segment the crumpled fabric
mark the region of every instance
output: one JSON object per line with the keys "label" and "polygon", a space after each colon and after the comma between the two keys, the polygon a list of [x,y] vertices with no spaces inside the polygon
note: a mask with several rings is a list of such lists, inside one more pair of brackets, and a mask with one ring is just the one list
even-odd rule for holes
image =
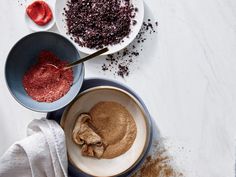
{"label": "crumpled fabric", "polygon": [[0,177],[67,177],[67,170],[68,166],[66,145],[64,132],[60,126],[54,121],[43,118],[39,120],[34,120],[28,125],[27,132],[27,137],[22,140],[17,142],[10,147],[0,159]]}

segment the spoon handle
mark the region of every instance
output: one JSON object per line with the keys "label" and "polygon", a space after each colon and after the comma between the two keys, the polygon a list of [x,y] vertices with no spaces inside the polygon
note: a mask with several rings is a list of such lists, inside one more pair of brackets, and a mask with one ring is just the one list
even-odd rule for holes
{"label": "spoon handle", "polygon": [[77,61],[73,62],[69,64],[62,69],[65,69],[63,70],[68,69],[74,66],[84,62],[91,59],[104,53],[108,51],[108,50],[107,46],[106,48],[104,48],[95,52],[94,53],[83,58]]}

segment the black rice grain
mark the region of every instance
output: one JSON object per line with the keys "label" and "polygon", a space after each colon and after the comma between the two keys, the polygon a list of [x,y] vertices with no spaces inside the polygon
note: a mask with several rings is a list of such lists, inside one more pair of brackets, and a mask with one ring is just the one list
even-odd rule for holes
{"label": "black rice grain", "polygon": [[64,11],[68,32],[73,38],[75,42],[81,46],[90,48],[94,48],[98,49],[108,45],[113,45],[121,42],[123,38],[128,36],[130,32],[130,26],[136,24],[134,21],[132,24],[132,18],[134,18],[137,10],[130,2],[130,0],[70,0],[67,4],[68,9]]}

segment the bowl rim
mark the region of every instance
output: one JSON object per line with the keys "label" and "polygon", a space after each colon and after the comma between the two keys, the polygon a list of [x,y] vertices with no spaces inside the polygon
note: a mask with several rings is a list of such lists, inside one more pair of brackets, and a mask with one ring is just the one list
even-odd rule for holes
{"label": "bowl rim", "polygon": [[[149,116],[146,112],[144,108],[138,99],[136,99],[133,95],[126,91],[120,88],[112,86],[107,86],[103,85],[105,86],[97,86],[87,89],[82,92],[68,105],[67,106],[63,112],[62,116],[61,117],[60,124],[63,130],[64,130],[65,126],[65,123],[67,119],[67,115],[70,110],[71,106],[79,99],[83,96],[91,92],[98,90],[111,90],[119,92],[129,97],[137,106],[140,110],[143,115],[144,121],[145,119],[145,125],[147,133],[146,134],[145,143],[141,153],[140,153],[138,157],[132,165],[128,168],[122,172],[119,173],[111,176],[105,176],[108,177],[113,177],[123,175],[130,171],[131,170],[136,167],[143,158],[145,155],[150,143],[152,131],[152,126],[151,121]],[[84,174],[96,177],[100,177],[99,176],[95,176],[91,174],[85,172],[78,167],[71,158],[67,149],[68,158],[72,165],[78,170],[84,173]]]}
{"label": "bowl rim", "polygon": [[[137,0],[135,1],[140,1],[141,7],[142,7],[141,11],[142,15],[140,21],[140,25],[138,27],[137,34],[132,37],[130,37],[131,31],[128,36],[128,38],[127,36],[122,39],[127,38],[132,39],[130,41],[125,44],[122,45],[113,51],[114,50],[109,50],[108,52],[101,54],[103,56],[113,54],[119,51],[124,49],[130,45],[135,39],[138,35],[142,27],[145,16],[145,7],[144,0]],[[81,52],[87,54],[91,54],[96,51],[96,49],[92,49],[87,47],[83,47],[81,46],[73,40],[70,37],[72,36],[65,34],[59,25],[58,22],[63,19],[58,17],[58,11],[59,11],[57,7],[59,5],[57,5],[59,1],[56,1],[55,4],[55,23],[57,28],[60,33],[61,34],[75,44],[77,49]],[[104,46],[104,47],[108,47],[109,49],[115,47],[113,46],[117,46],[122,43],[121,42],[113,45]],[[140,13],[140,10],[139,11]]]}
{"label": "bowl rim", "polygon": [[[45,33],[55,35],[63,38],[69,42],[76,50],[78,53],[79,55],[79,52],[75,45],[72,42],[62,35],[54,32],[42,31],[38,31],[40,32],[34,32],[27,35],[18,40],[10,49],[5,61],[4,68],[4,73],[5,83],[9,91],[12,96],[19,104],[28,109],[37,112],[42,113],[46,113],[50,112],[55,111],[64,107],[71,103],[76,97],[78,94],[80,90],[79,88],[78,91],[67,103],[57,107],[57,108],[45,110],[35,109],[30,107],[25,104],[22,103],[21,100],[16,97],[10,88],[7,77],[7,65],[9,61],[9,57],[12,52],[17,46],[18,45],[24,40],[34,35],[36,35],[40,33]],[[82,86],[85,75],[85,70],[84,63],[82,63],[81,65],[81,69],[82,68],[80,73],[79,78],[82,78],[82,81],[80,85],[80,89]]]}

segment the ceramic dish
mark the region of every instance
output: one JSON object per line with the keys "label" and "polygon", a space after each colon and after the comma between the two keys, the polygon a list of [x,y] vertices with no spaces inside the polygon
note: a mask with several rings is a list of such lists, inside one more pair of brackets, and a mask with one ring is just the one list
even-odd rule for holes
{"label": "ceramic dish", "polygon": [[[138,170],[138,169],[144,161],[150,148],[152,138],[152,134],[151,117],[145,105],[140,97],[132,90],[126,86],[118,82],[113,81],[105,79],[97,78],[95,78],[85,79],[82,86],[80,92],[82,92],[88,89],[99,86],[112,86],[126,91],[136,98],[142,106],[143,107],[148,119],[148,124],[150,128],[149,135],[147,141],[147,147],[145,151],[142,155],[141,160],[131,168],[123,173],[119,175],[116,176],[119,177],[126,177],[130,176]],[[68,173],[70,177],[91,177],[91,176],[84,173],[78,169],[72,164],[71,164],[69,160],[68,167]],[[47,118],[50,119],[54,120],[60,123],[62,115],[63,111],[64,113],[65,107],[61,109],[53,112],[51,112],[47,114]]]}
{"label": "ceramic dish", "polygon": [[73,68],[73,72],[74,78],[73,84],[67,94],[58,100],[54,102],[50,103],[42,102],[38,102],[29,97],[26,92],[23,86],[22,81],[24,73],[29,69],[29,67],[36,63],[39,53],[43,50],[47,50],[51,51],[60,58],[69,62],[71,62],[79,59],[79,54],[77,50],[74,46],[69,40],[62,36],[58,34],[49,32],[37,32],[24,37],[15,44],[11,50],[7,58],[5,66],[5,74],[6,82],[10,92],[17,101],[21,104],[27,108],[35,111],[44,112],[48,112],[56,110],[61,108],[65,106],[71,102],[76,96],[81,88],[84,77],[84,65],[82,64],[77,66]]}
{"label": "ceramic dish", "polygon": [[[61,124],[65,132],[68,154],[69,158],[73,165],[85,173],[92,176],[115,176],[124,173],[137,164],[141,160],[143,152],[145,152],[148,145],[147,141],[148,139],[150,128],[148,123],[148,119],[142,106],[137,99],[127,92],[121,89],[115,87],[105,86],[100,86],[89,89],[81,93],[75,101],[71,104],[68,107],[64,112],[62,117]],[[85,157],[81,155],[80,148],[74,142],[71,137],[74,125],[77,117],[80,113],[87,112],[97,103],[101,101],[112,101],[117,102],[124,106],[131,114],[133,117],[137,127],[137,133],[136,138],[131,148],[125,153],[115,158],[111,159],[98,159]]]}
{"label": "ceramic dish", "polygon": [[[25,9],[25,21],[29,29],[31,29],[31,30],[36,32],[41,31],[46,31],[52,28],[55,23],[55,9],[54,11],[55,3],[54,5],[53,1],[49,0],[43,0],[47,3],[51,10],[53,15],[52,20],[47,24],[43,26],[37,25],[27,14]],[[30,0],[29,2],[28,0],[26,7],[27,7],[36,0]]]}
{"label": "ceramic dish", "polygon": [[[135,38],[139,32],[141,28],[143,22],[144,14],[144,5],[142,0],[131,0],[131,2],[134,6],[138,8],[138,12],[136,12],[136,15],[134,19],[135,20],[137,21],[137,24],[133,26],[132,24],[131,27],[131,31],[129,35],[129,37],[125,37],[123,42],[113,45],[106,46],[109,48],[109,51],[103,55],[114,53],[124,48],[130,44]],[[56,1],[55,13],[56,19],[56,24],[61,34],[67,37],[71,40],[69,35],[67,33],[67,29],[65,20],[65,16],[63,15],[64,9],[65,8],[67,8],[66,3],[69,1],[67,0],[60,0]],[[79,46],[79,44],[75,43],[79,51],[84,52],[82,53],[90,54],[96,51],[95,49],[92,49],[84,47]]]}

